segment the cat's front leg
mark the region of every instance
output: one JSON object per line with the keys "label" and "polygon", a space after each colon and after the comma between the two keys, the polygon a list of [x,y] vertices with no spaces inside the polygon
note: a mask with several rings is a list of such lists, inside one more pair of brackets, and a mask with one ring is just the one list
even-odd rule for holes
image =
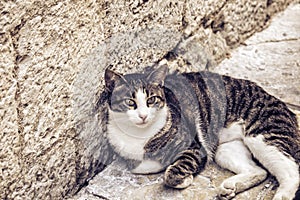
{"label": "cat's front leg", "polygon": [[131,170],[132,173],[137,174],[151,174],[160,172],[164,169],[162,165],[158,162],[153,160],[143,160],[138,166]]}
{"label": "cat's front leg", "polygon": [[189,149],[182,152],[182,153],[175,162],[166,169],[164,176],[164,181],[166,185],[171,187],[180,189],[185,188],[192,184],[194,175],[198,174],[204,167],[206,163],[207,159],[205,152],[200,150],[201,149]]}

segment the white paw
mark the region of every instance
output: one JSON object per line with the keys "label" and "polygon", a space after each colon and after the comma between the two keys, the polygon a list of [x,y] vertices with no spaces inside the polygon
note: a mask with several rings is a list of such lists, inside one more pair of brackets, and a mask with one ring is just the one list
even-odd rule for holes
{"label": "white paw", "polygon": [[235,197],[236,195],[236,191],[235,182],[232,182],[227,180],[226,182],[226,180],[219,186],[218,190],[219,196],[221,199],[231,199]]}
{"label": "white paw", "polygon": [[193,175],[191,175],[187,177],[182,181],[184,182],[178,185],[172,187],[175,187],[173,188],[182,189],[187,188],[189,186],[193,183]]}
{"label": "white paw", "polygon": [[132,173],[137,174],[148,174],[157,173],[163,170],[163,166],[159,163],[156,161],[149,160],[145,160],[141,162],[135,169],[131,170]]}
{"label": "white paw", "polygon": [[281,192],[277,192],[273,198],[272,200],[291,200],[294,198],[290,195],[292,194],[287,193],[289,194],[285,194]]}

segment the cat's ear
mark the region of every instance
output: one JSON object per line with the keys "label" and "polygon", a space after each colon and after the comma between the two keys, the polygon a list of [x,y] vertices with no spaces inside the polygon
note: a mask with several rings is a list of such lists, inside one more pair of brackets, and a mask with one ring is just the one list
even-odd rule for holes
{"label": "cat's ear", "polygon": [[115,72],[108,68],[105,70],[105,74],[104,76],[105,80],[105,84],[106,88],[110,91],[112,91],[115,86],[116,82],[119,81],[123,80],[124,79],[122,74],[119,74]]}
{"label": "cat's ear", "polygon": [[168,67],[165,65],[163,65],[149,73],[148,77],[147,75],[147,80],[151,83],[156,85],[160,85],[162,86],[164,85],[164,81],[166,76],[168,73]]}

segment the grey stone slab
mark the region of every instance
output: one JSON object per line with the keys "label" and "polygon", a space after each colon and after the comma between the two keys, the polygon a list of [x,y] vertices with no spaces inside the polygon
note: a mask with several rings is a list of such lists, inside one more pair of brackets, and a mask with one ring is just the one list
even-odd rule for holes
{"label": "grey stone slab", "polygon": [[222,74],[227,74],[239,78],[244,78],[249,79],[257,83],[270,93],[289,103],[300,105],[300,4],[298,3],[288,7],[285,12],[278,14],[272,21],[271,25],[263,31],[255,34],[250,38],[244,42],[245,44],[232,51],[231,56],[220,63],[214,70],[215,71]]}

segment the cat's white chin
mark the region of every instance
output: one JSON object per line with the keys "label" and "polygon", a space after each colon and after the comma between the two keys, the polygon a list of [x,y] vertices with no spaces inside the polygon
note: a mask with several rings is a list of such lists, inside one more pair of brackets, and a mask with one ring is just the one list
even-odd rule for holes
{"label": "cat's white chin", "polygon": [[135,126],[138,128],[144,128],[148,127],[151,123],[147,122],[143,122],[139,123],[135,123]]}
{"label": "cat's white chin", "polygon": [[150,118],[144,121],[130,121],[138,128],[146,128],[150,126],[154,123],[152,119]]}

